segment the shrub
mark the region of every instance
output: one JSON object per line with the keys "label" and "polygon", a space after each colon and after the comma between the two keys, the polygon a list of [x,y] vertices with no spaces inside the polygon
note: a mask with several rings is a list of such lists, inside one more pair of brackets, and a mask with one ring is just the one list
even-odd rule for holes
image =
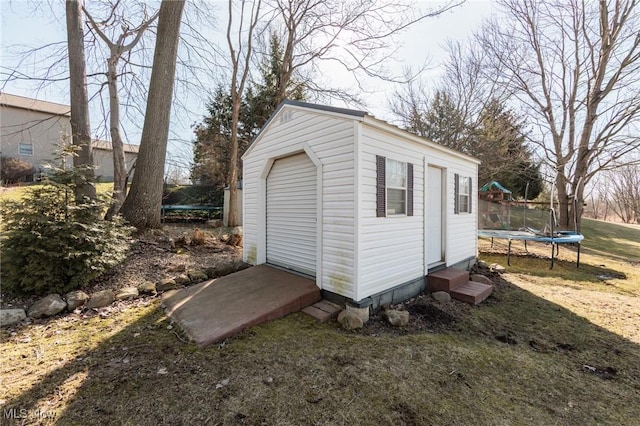
{"label": "shrub", "polygon": [[27,177],[34,175],[36,171],[33,165],[25,160],[9,157],[2,157],[0,160],[0,180],[9,184],[13,184],[21,181],[25,181]]}
{"label": "shrub", "polygon": [[13,201],[3,204],[0,210],[3,227],[1,238],[1,270],[3,289],[16,293],[65,292],[81,288],[104,272],[124,259],[128,248],[132,228],[124,226],[122,220],[105,221],[100,218],[108,205],[108,199],[78,201],[74,199],[74,171],[56,171],[50,180],[29,192],[19,201]]}

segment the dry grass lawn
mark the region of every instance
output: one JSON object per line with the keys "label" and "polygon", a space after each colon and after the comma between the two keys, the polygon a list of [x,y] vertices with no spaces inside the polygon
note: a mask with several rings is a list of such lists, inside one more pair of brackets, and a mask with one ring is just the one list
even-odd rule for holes
{"label": "dry grass lawn", "polygon": [[[360,332],[345,332],[334,323],[320,324],[300,313],[249,330],[223,344],[200,349],[184,341],[159,308],[157,299],[142,300],[98,314],[74,314],[2,331],[1,360],[3,424],[121,424],[140,425],[177,424],[382,425],[512,425],[638,424],[640,413],[640,273],[634,259],[625,260],[621,253],[611,257],[585,250],[580,270],[575,268],[575,256],[569,249],[561,248],[561,260],[551,272],[546,258],[515,257],[503,277],[497,277],[495,294],[478,308],[459,303],[439,304],[424,296],[403,306],[413,314],[411,324],[404,330],[391,329],[375,316]],[[489,243],[483,240],[481,258],[505,264],[503,251],[485,252]],[[547,257],[547,246],[529,248]],[[630,244],[640,243],[631,233]]]}

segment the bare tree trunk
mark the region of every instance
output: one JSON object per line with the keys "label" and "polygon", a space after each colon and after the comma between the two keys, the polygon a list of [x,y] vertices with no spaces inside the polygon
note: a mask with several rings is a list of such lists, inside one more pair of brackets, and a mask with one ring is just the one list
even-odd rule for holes
{"label": "bare tree trunk", "polygon": [[112,202],[106,214],[106,219],[109,220],[118,213],[125,199],[126,194],[127,170],[126,169],[124,147],[119,128],[120,107],[117,85],[117,69],[116,65],[117,59],[111,57],[108,62],[108,73],[107,77],[108,83],[110,103],[110,131],[113,156],[114,172],[113,195]]}
{"label": "bare tree trunk", "polygon": [[[248,8],[247,3],[242,0],[240,17],[237,28],[233,29],[234,17],[233,0],[228,2],[229,17],[226,34],[232,66],[232,78],[230,90],[232,102],[231,145],[229,172],[229,205],[228,226],[234,227],[238,224],[237,198],[238,162],[238,128],[240,116],[240,110],[246,82],[249,75],[253,49],[253,34],[259,22],[262,0],[256,0],[251,3],[246,39],[243,40],[243,17]],[[237,42],[233,41],[234,31],[238,34]]]}
{"label": "bare tree trunk", "polygon": [[[231,143],[230,164],[231,164],[229,176],[229,205],[228,226],[233,227],[238,225],[237,202],[238,192],[237,194],[238,169],[237,165],[238,161],[238,138],[237,125],[234,125],[231,130]],[[232,115],[232,123],[239,123],[240,102],[234,100]]]}
{"label": "bare tree trunk", "polygon": [[[107,84],[109,92],[109,131],[111,136],[114,171],[114,180],[112,202],[106,214],[105,219],[110,220],[118,213],[125,199],[128,176],[126,168],[124,146],[120,130],[120,101],[118,91],[118,63],[125,53],[130,52],[140,41],[147,28],[159,17],[157,12],[148,19],[144,19],[138,27],[132,28],[127,25],[122,25],[122,32],[115,42],[110,39],[101,28],[100,24],[96,22],[88,11],[83,8],[89,24],[98,36],[109,47],[109,57],[107,61]],[[117,3],[111,9],[112,16],[116,13]],[[126,43],[126,39],[135,36],[131,42]]]}
{"label": "bare tree trunk", "polygon": [[162,201],[163,180],[173,93],[181,17],[185,4],[185,0],[163,0],[160,9],[154,59],[142,137],[134,175],[130,191],[123,204],[121,212],[125,219],[138,229],[156,228],[161,226],[160,210]]}
{"label": "bare tree trunk", "polygon": [[73,166],[81,169],[81,176],[76,182],[76,201],[81,202],[84,198],[95,199],[96,195],[93,155],[91,138],[87,91],[82,10],[82,0],[66,0],[66,9],[67,33],[69,63],[71,116],[70,121],[72,133],[72,143],[79,148],[73,159]]}

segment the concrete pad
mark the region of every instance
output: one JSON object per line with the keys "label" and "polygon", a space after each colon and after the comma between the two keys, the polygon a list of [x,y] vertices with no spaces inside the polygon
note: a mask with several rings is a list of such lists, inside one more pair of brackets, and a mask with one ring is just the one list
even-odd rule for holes
{"label": "concrete pad", "polygon": [[266,322],[300,310],[322,299],[320,291],[313,280],[265,265],[259,265],[213,280],[209,280],[187,288],[163,294],[162,300],[168,314],[195,342],[199,346],[206,346],[237,334],[248,327]]}

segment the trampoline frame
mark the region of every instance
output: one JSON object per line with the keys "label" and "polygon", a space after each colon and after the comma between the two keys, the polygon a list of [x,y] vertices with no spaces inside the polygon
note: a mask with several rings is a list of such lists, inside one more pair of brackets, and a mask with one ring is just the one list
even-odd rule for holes
{"label": "trampoline frame", "polygon": [[559,252],[559,245],[564,244],[577,245],[577,266],[579,269],[580,263],[580,243],[584,237],[582,234],[572,231],[557,231],[549,235],[540,235],[530,231],[492,230],[478,230],[478,237],[491,237],[491,247],[493,247],[493,242],[494,238],[507,239],[508,241],[507,263],[510,267],[511,244],[513,240],[521,240],[525,242],[525,250],[527,250],[527,241],[536,241],[551,244],[551,262],[550,269],[553,269],[555,258]]}

